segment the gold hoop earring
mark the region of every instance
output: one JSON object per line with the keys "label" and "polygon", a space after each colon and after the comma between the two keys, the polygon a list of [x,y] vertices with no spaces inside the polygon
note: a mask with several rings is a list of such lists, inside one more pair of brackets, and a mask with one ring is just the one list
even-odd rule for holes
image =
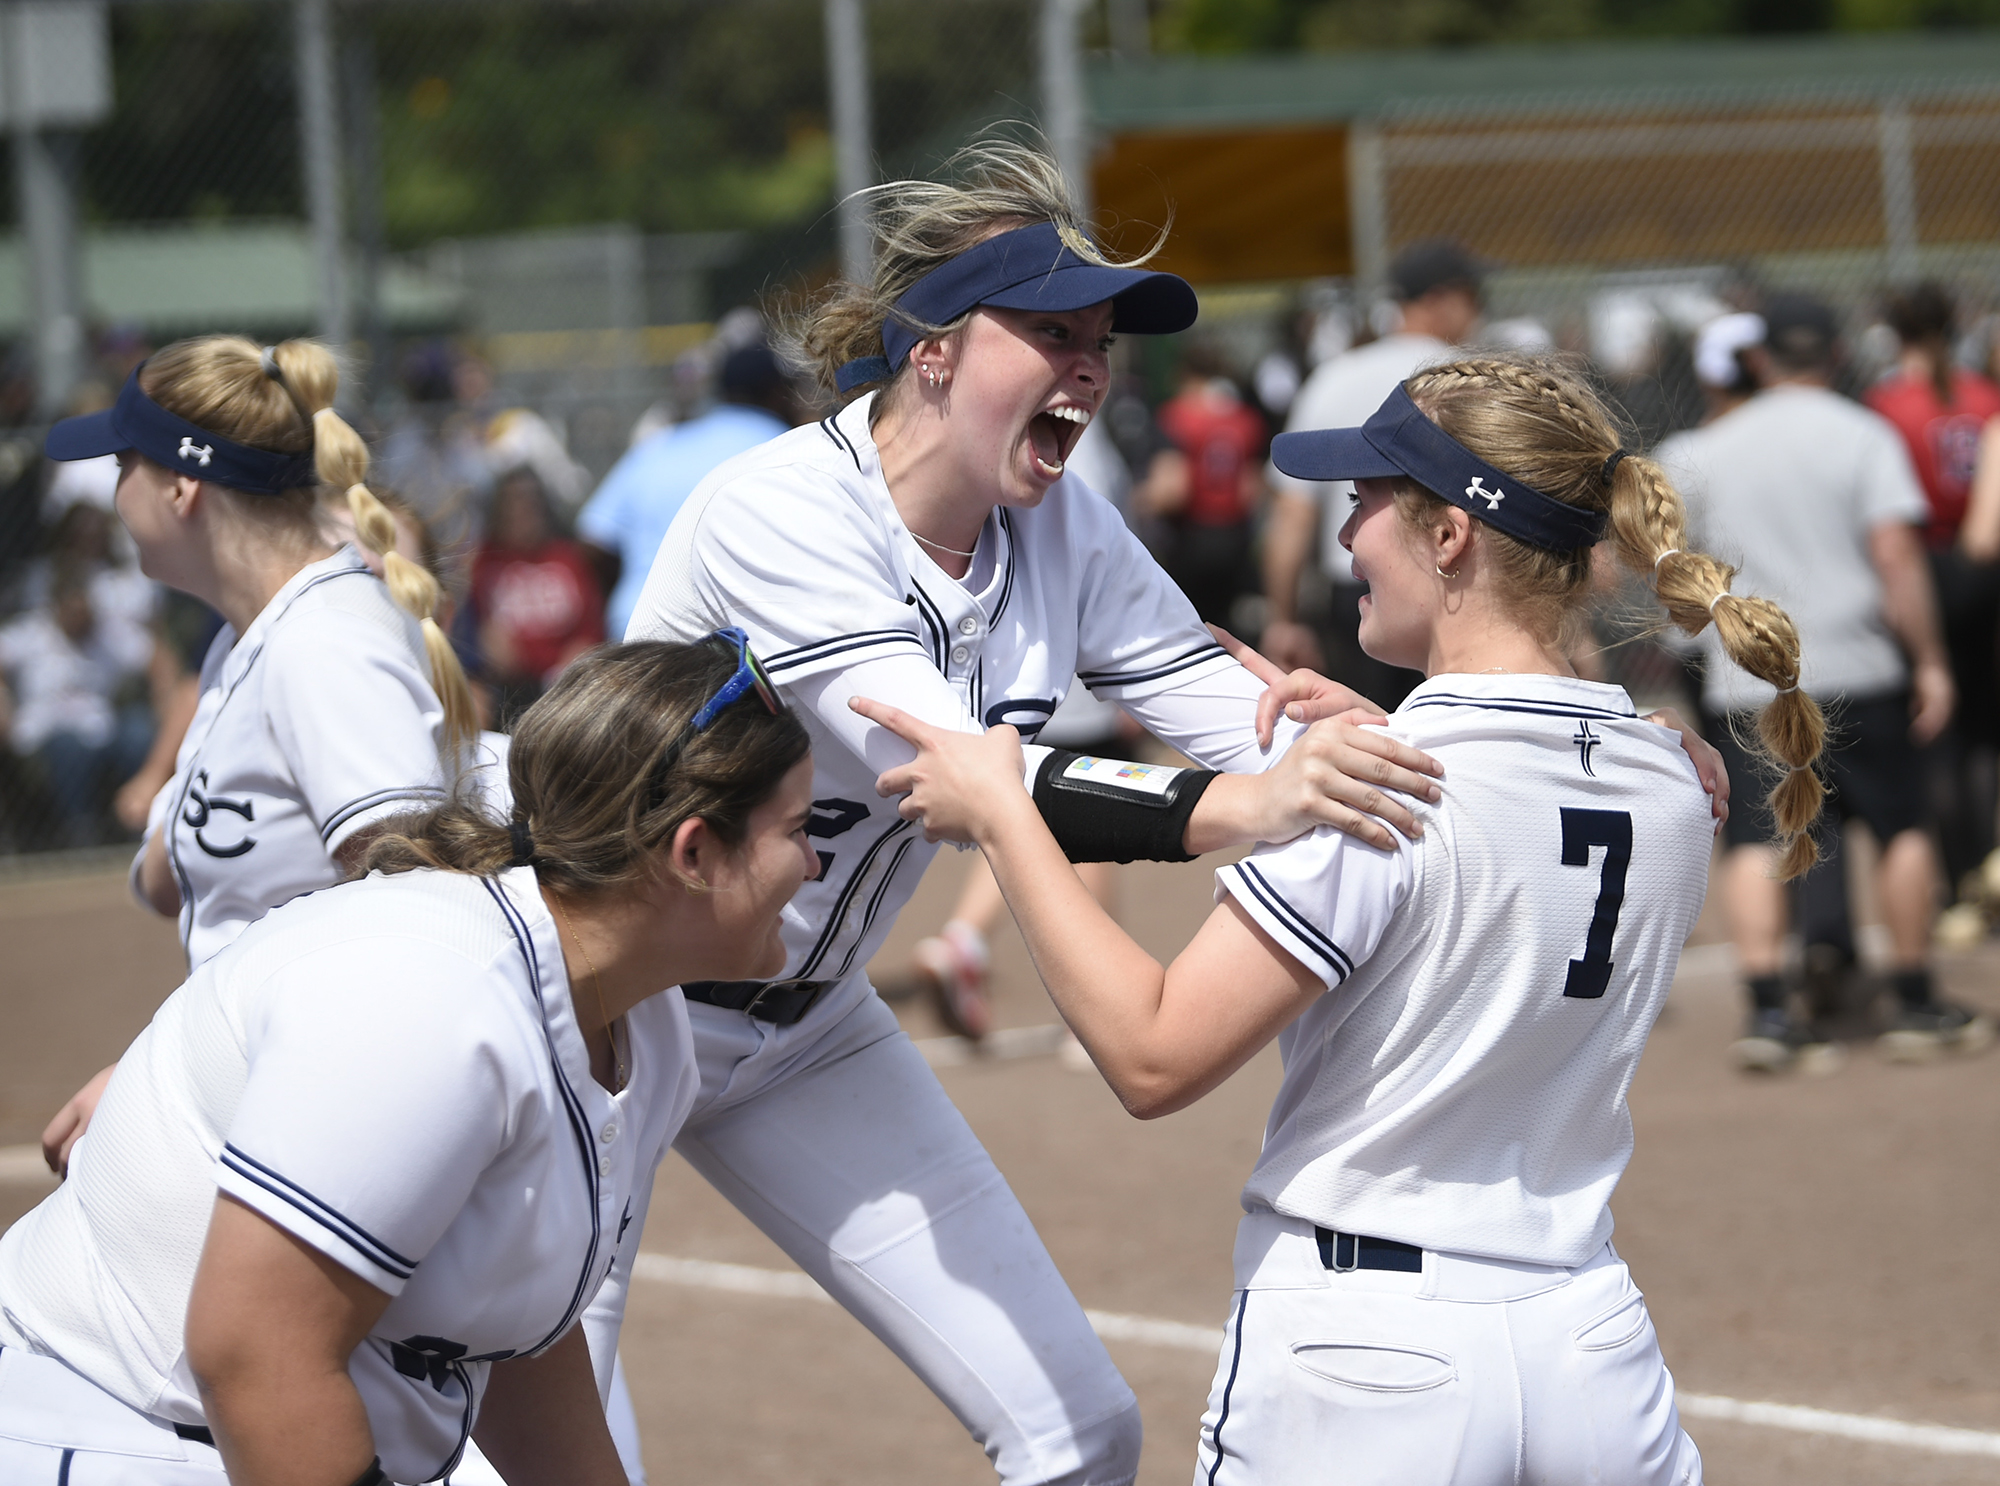
{"label": "gold hoop earring", "polygon": [[1459,572],[1455,569],[1449,572],[1442,569],[1441,565],[1434,562],[1434,569],[1439,577],[1448,580],[1454,580],[1459,576]]}

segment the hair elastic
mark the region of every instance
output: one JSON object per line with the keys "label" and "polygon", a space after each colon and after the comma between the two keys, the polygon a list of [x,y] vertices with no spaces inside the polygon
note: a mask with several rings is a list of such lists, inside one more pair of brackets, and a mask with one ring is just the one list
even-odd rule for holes
{"label": "hair elastic", "polygon": [[1776,695],[1781,696],[1795,693],[1800,689],[1798,684],[1795,683],[1789,686],[1776,689]]}
{"label": "hair elastic", "polygon": [[1712,616],[1715,611],[1716,607],[1724,598],[1735,597],[1727,589],[1717,593],[1709,602],[1707,607]]}
{"label": "hair elastic", "polygon": [[274,346],[267,345],[262,348],[260,358],[260,365],[263,373],[266,377],[280,382],[284,382],[284,374],[277,361]]}
{"label": "hair elastic", "polygon": [[1630,452],[1621,448],[1613,452],[1604,462],[1601,472],[1601,481],[1607,485],[1611,483],[1617,465],[1629,456]]}
{"label": "hair elastic", "polygon": [[523,820],[511,821],[507,827],[512,845],[512,853],[508,865],[514,867],[531,865],[535,858],[535,844],[529,824]]}
{"label": "hair elastic", "polygon": [[1661,565],[1668,557],[1682,553],[1682,549],[1669,548],[1659,554],[1656,558],[1653,565],[1654,572],[1656,579]]}

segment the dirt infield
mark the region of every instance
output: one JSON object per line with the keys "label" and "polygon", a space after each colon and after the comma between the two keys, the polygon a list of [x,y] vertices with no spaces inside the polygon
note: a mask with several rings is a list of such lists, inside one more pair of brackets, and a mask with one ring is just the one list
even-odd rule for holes
{"label": "dirt infield", "polygon": [[[2000,1432],[2000,1349],[1993,1235],[2000,1227],[1993,1152],[2000,1148],[2000,1056],[1927,1068],[1890,1067],[1860,1048],[1845,1071],[1821,1080],[1747,1080],[1723,1062],[1739,1013],[1727,963],[1704,951],[1684,971],[1634,1087],[1638,1153],[1615,1201],[1618,1245],[1646,1292],[1682,1392]],[[953,1419],[862,1328],[835,1307],[809,1300],[640,1281],[624,1346],[655,1483],[981,1483],[992,1473]],[[1097,1080],[1044,1056],[943,1067],[941,1076],[1014,1185],[1079,1296],[1091,1308],[1219,1329],[1226,1305],[1237,1190],[1255,1155],[1277,1065],[1268,1052],[1200,1106],[1151,1125],[1129,1120]],[[142,917],[113,876],[0,885],[0,930],[9,952],[0,988],[0,1146],[31,1141],[57,1102],[125,1043],[179,976],[172,927]],[[1691,1416],[1713,1482],[1835,1486],[1903,1482],[2000,1484],[2000,1457],[1958,1455]],[[1186,1348],[1113,1340],[1110,1349],[1141,1399],[1149,1431],[1144,1483],[1186,1483],[1213,1358]],[[675,1159],[664,1172],[643,1244],[652,1252],[783,1271],[789,1261]],[[1207,911],[1210,875],[1200,867],[1140,867],[1122,876],[1127,921],[1156,954],[1177,948]],[[1011,929],[997,944],[997,988],[1003,1025],[1044,1024],[1052,1014]],[[918,930],[939,917],[965,862],[945,853],[879,964],[897,964]],[[1951,993],[2000,1011],[2000,953],[1991,948],[1946,962]],[[0,1182],[0,1222],[39,1199],[36,1184]],[[912,1036],[939,1034],[927,1008],[911,1001],[900,1008]]]}

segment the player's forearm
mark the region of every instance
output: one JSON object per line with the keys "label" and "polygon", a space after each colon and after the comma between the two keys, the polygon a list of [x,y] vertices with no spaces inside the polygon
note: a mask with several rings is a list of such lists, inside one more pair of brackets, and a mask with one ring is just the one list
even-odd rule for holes
{"label": "player's forearm", "polygon": [[1240,845],[1250,845],[1264,839],[1269,827],[1268,775],[1221,775],[1211,782],[1196,805],[1184,834],[1183,843],[1188,855],[1196,856]]}
{"label": "player's forearm", "polygon": [[202,1404],[232,1486],[353,1486],[377,1455],[363,1402],[344,1367],[316,1366],[273,1345],[263,1351],[247,1346],[232,1365],[205,1370],[199,1381]]}
{"label": "player's forearm", "polygon": [[627,1480],[606,1424],[582,1325],[577,1325],[543,1356],[510,1359],[493,1365],[475,1436],[483,1453],[511,1486],[624,1486]]}

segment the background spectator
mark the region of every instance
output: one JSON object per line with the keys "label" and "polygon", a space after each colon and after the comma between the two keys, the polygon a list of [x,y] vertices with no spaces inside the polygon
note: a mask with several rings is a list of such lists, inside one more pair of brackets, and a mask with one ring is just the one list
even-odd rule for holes
{"label": "background spectator", "polygon": [[1930,510],[1925,535],[1957,696],[1957,710],[1931,749],[1932,808],[1939,826],[1947,888],[1966,901],[1950,927],[1976,937],[1985,929],[1979,868],[1994,847],[1996,745],[2000,745],[2000,697],[1995,694],[1996,642],[2000,640],[2000,568],[1972,560],[1957,543],[1968,505],[1983,431],[2000,413],[2000,386],[1952,362],[1956,310],[1949,295],[1934,282],[1890,295],[1885,313],[1901,344],[1899,367],[1866,393],[1866,403],[1894,423],[1908,449]]}
{"label": "background spectator", "polygon": [[495,724],[503,729],[538,696],[572,658],[605,639],[603,598],[596,575],[580,544],[557,532],[541,481],[532,469],[520,468],[502,476],[495,489],[486,538],[473,558],[469,607],[484,662],[484,680],[492,687]]}
{"label": "background spectator", "polygon": [[[1260,649],[1282,667],[1314,666],[1389,708],[1398,704],[1420,677],[1380,664],[1361,651],[1356,635],[1361,587],[1353,582],[1351,560],[1337,540],[1353,493],[1350,482],[1302,482],[1272,471],[1274,498],[1264,537],[1264,589],[1269,609]],[[1482,281],[1488,265],[1452,241],[1432,240],[1411,245],[1393,259],[1387,277],[1401,320],[1394,333],[1326,360],[1313,371],[1293,401],[1286,426],[1290,431],[1359,425],[1374,413],[1391,391],[1422,366],[1441,360],[1473,333],[1483,314]],[[1333,591],[1321,634],[1301,621],[1301,582],[1313,554],[1315,530],[1321,567]]]}
{"label": "background spectator", "polygon": [[787,430],[799,416],[797,398],[775,355],[761,342],[731,351],[721,363],[718,405],[685,422],[661,429],[640,440],[615,464],[578,516],[578,535],[606,554],[605,565],[614,575],[607,615],[609,633],[621,637],[669,525],[700,479],[722,462]]}
{"label": "background spectator", "polygon": [[[1762,391],[1713,423],[1665,441],[1657,455],[1687,499],[1695,538],[1702,547],[1741,557],[1742,591],[1769,596],[1792,614],[1804,646],[1801,684],[1836,720],[1835,744],[1827,756],[1830,816],[1864,820],[1882,845],[1875,883],[1892,942],[1897,1017],[1883,1037],[1886,1053],[1912,1057],[1983,1046],[1992,1039],[1991,1023],[1938,997],[1928,961],[1936,912],[1937,867],[1916,749],[1938,735],[1951,715],[1953,691],[1920,531],[1929,511],[1903,443],[1885,420],[1830,390],[1838,334],[1830,309],[1800,295],[1778,295],[1765,306],[1766,338],[1753,357]],[[1713,626],[1701,636],[1708,659],[1703,696],[1709,738],[1723,753],[1736,787],[1719,885],[1752,1007],[1736,1056],[1749,1069],[1827,1065],[1824,1037],[1792,1012],[1781,972],[1781,948],[1789,917],[1784,886],[1772,877],[1774,822],[1763,799],[1773,780],[1736,739],[1752,736],[1751,717],[1772,691],[1723,663]]]}
{"label": "background spectator", "polygon": [[140,767],[153,737],[153,724],[142,681],[155,649],[152,634],[125,614],[97,612],[87,569],[67,562],[54,572],[44,603],[0,629],[0,717],[14,754],[37,762],[56,812],[56,827],[65,846],[88,846],[102,840],[105,808],[115,787]]}
{"label": "background spectator", "polygon": [[1162,564],[1207,622],[1230,626],[1236,598],[1254,587],[1251,564],[1252,522],[1260,505],[1263,460],[1270,434],[1261,415],[1245,403],[1213,347],[1197,341],[1183,350],[1178,392],[1157,411],[1159,429],[1180,457],[1155,458],[1146,488],[1148,513],[1168,520],[1173,528]]}

